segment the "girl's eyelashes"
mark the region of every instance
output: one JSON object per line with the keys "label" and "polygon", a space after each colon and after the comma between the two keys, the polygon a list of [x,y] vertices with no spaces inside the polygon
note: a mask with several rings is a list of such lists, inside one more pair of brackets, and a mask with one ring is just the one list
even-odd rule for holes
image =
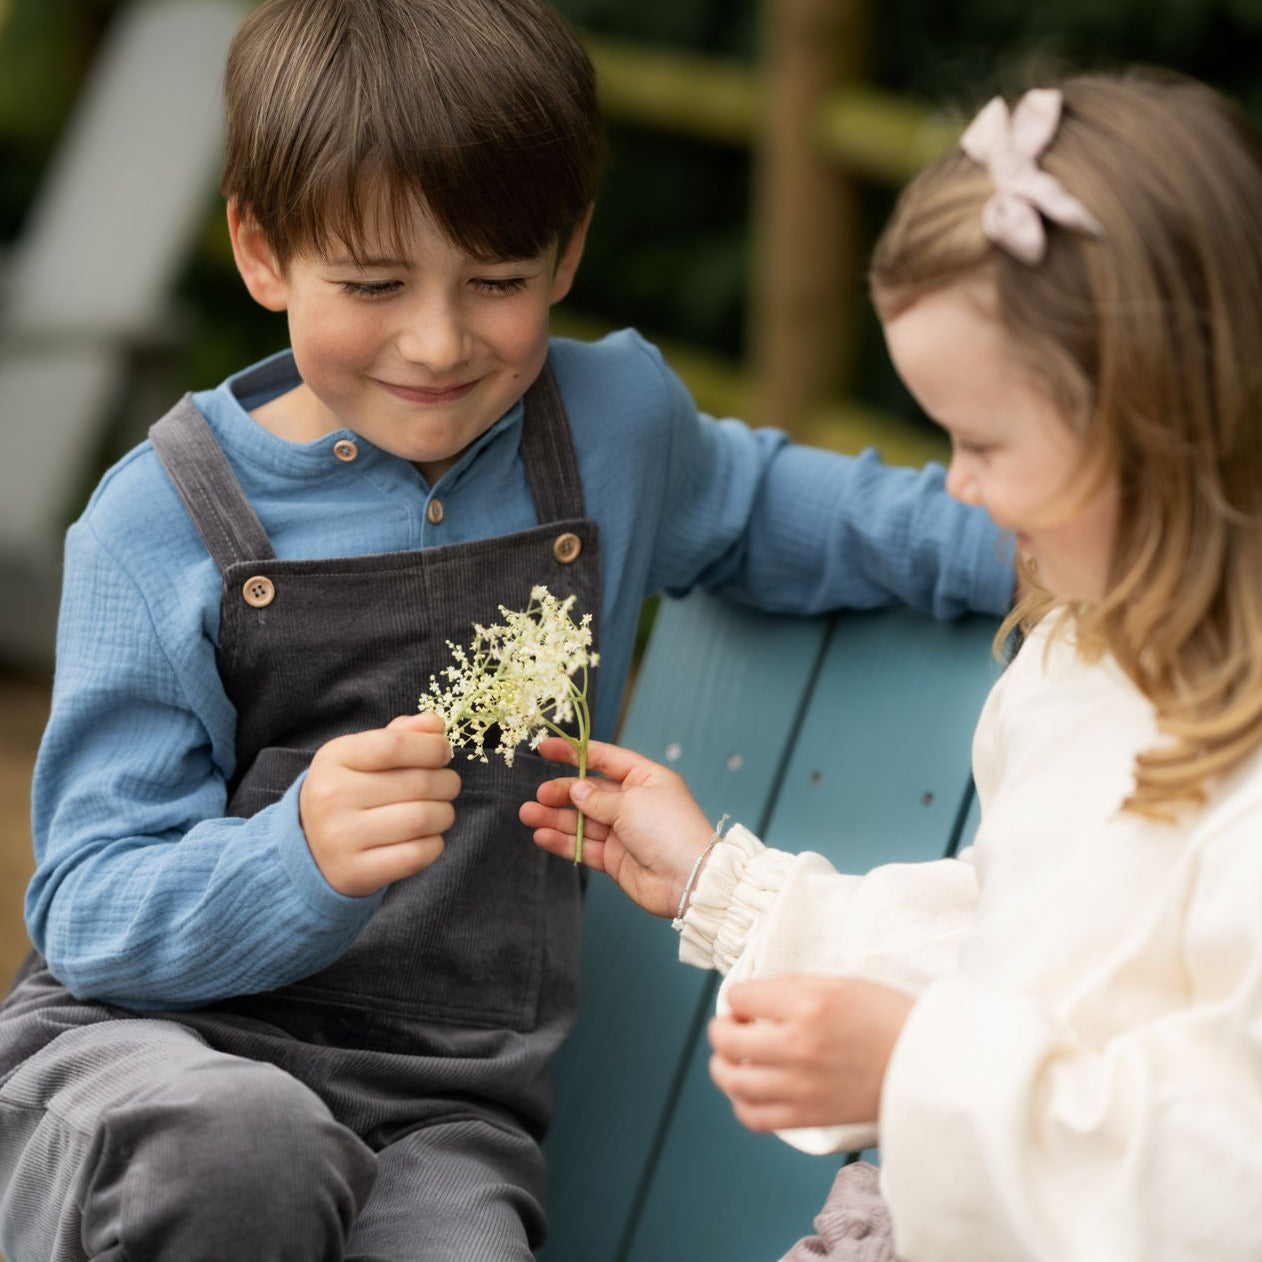
{"label": "girl's eyelashes", "polygon": [[984,456],[992,450],[992,445],[973,441],[969,441],[958,438],[952,438],[952,448],[957,454],[972,456]]}

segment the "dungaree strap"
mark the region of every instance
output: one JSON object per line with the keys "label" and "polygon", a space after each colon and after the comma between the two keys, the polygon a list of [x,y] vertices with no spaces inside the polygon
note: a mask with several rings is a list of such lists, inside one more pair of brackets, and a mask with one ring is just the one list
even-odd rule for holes
{"label": "dungaree strap", "polygon": [[240,561],[273,559],[275,554],[269,539],[204,416],[187,395],[150,429],[149,438],[221,574]]}
{"label": "dungaree strap", "polygon": [[519,448],[534,501],[539,524],[585,517],[583,494],[570,428],[561,394],[549,358],[525,397],[523,427]]}
{"label": "dungaree strap", "polygon": [[[204,416],[187,396],[149,430],[150,440],[221,573],[238,561],[274,559],[275,554],[268,537]],[[581,483],[566,412],[550,361],[546,361],[540,375],[525,396],[523,425],[519,448],[540,524],[582,518],[585,514]]]}

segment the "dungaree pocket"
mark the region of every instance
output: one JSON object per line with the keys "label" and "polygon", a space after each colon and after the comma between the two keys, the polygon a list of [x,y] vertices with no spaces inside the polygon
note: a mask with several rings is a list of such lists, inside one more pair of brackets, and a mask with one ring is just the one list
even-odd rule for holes
{"label": "dungaree pocket", "polygon": [[[463,778],[454,827],[445,835],[444,853],[429,867],[389,887],[382,904],[348,951],[329,967],[274,994],[299,1004],[347,1009],[452,1026],[530,1031],[537,1025],[543,976],[546,915],[575,916],[578,906],[547,909],[547,865],[561,862],[538,849],[517,817],[518,806],[558,769],[536,755],[519,750],[510,769],[495,755],[486,764],[465,760],[459,751],[452,765]],[[233,805],[275,801],[302,768],[301,750],[263,750],[234,795]],[[296,1036],[324,1041],[318,1030],[294,1029]],[[350,1028],[340,1019],[332,1025],[343,1030]]]}
{"label": "dungaree pocket", "polygon": [[316,751],[292,748],[270,747],[262,749],[231,793],[226,814],[233,817],[247,818],[280,799],[310,763]]}

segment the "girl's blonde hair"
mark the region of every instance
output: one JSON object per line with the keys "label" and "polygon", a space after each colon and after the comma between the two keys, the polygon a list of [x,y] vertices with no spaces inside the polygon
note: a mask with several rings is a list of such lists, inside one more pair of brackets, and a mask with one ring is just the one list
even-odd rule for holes
{"label": "girl's blonde hair", "polygon": [[[956,149],[925,169],[905,190],[875,252],[870,281],[878,308],[887,320],[930,292],[979,273],[994,281],[1000,318],[1036,377],[1083,436],[1091,470],[1117,470],[1121,502],[1105,597],[1095,605],[1072,607],[1066,620],[1089,659],[1108,651],[1154,706],[1165,742],[1139,755],[1128,811],[1170,819],[1180,806],[1204,801],[1207,780],[1233,767],[1262,742],[1262,144],[1239,111],[1206,86],[1168,74],[1133,72],[1066,79],[1062,123],[1040,163],[1102,223],[1098,240],[1047,224],[1048,250],[1041,264],[1027,267],[984,238],[981,211],[993,188],[986,172]],[[1049,611],[1054,601],[1029,572],[1030,591],[1008,622],[1028,626]]]}

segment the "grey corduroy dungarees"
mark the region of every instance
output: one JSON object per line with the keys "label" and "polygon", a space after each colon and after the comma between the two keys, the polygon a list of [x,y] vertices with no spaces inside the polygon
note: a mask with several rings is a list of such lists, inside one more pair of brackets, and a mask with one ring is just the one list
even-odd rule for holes
{"label": "grey corduroy dungarees", "polygon": [[[538,1145],[550,1111],[549,1061],[571,1026],[577,1001],[580,877],[574,866],[537,850],[516,809],[551,772],[539,757],[520,751],[513,766],[456,759],[464,783],[444,854],[433,866],[394,886],[351,948],[328,969],[291,985],[190,1012],[140,1014],[70,996],[34,957],[0,1011],[0,1249],[11,1262],[92,1258],[189,1262],[362,1259],[461,1262],[528,1259],[542,1232],[543,1172]],[[600,569],[597,525],[586,517],[568,422],[549,366],[527,395],[520,449],[540,525],[518,534],[411,552],[319,560],[279,561],[204,420],[187,398],[150,435],[224,578],[218,666],[237,712],[237,773],[229,787],[228,815],[249,816],[277,801],[325,741],[416,710],[418,696],[450,657],[446,641],[469,642],[473,624],[499,621],[498,605],[523,609],[535,583],[599,616]],[[266,389],[266,367],[239,387],[245,394]]]}

